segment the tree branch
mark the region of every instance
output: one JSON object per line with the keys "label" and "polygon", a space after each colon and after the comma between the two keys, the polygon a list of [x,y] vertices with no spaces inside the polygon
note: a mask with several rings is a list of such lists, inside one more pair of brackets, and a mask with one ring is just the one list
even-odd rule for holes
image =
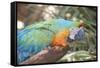
{"label": "tree branch", "polygon": [[37,54],[35,55],[34,55],[25,61],[19,64],[35,64],[48,63],[56,63],[56,61],[57,61],[61,58],[66,54],[68,49],[67,48],[69,47],[63,48],[61,48],[61,47],[57,49],[56,50],[53,46],[52,48],[50,48],[43,50]]}

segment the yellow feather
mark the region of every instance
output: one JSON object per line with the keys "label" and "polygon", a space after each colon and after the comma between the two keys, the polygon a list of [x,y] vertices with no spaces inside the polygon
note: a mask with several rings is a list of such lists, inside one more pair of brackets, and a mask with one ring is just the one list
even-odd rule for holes
{"label": "yellow feather", "polygon": [[64,47],[67,46],[67,42],[66,41],[68,37],[70,32],[68,31],[70,30],[64,29],[60,31],[55,35],[54,39],[53,37],[52,46],[60,46]]}

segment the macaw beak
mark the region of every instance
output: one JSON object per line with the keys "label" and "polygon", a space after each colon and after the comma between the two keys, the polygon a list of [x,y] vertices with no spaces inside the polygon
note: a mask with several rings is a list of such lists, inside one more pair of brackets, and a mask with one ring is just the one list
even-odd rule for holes
{"label": "macaw beak", "polygon": [[72,30],[71,31],[69,36],[69,40],[72,40],[70,41],[75,40],[83,40],[85,36],[85,32],[83,27],[79,27],[81,28],[76,28]]}

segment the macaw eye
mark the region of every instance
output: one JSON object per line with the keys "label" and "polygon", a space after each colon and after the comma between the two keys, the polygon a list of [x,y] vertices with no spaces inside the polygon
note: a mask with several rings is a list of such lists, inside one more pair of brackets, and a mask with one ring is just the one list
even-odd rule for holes
{"label": "macaw eye", "polygon": [[74,28],[71,28],[70,31],[74,30]]}

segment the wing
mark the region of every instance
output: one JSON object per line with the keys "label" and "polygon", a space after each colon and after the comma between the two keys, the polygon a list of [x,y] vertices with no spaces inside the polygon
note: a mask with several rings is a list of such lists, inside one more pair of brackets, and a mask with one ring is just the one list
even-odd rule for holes
{"label": "wing", "polygon": [[17,51],[18,57],[17,55],[18,59],[18,63],[23,61],[30,57],[30,56],[35,54],[39,52],[45,48],[48,47],[52,39],[53,33],[47,30],[41,29],[27,29],[25,30],[24,30],[18,33],[17,38],[17,44],[18,42],[17,47]]}

